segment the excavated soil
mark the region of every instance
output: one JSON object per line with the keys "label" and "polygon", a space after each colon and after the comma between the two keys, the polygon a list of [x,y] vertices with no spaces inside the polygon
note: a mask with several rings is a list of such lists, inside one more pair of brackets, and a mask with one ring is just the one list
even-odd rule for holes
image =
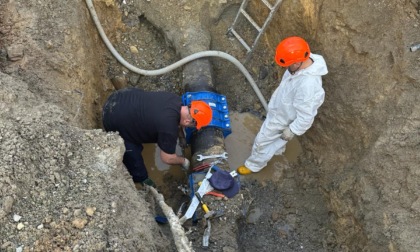
{"label": "excavated soil", "polygon": [[[418,238],[420,231],[420,102],[420,51],[410,51],[410,47],[420,43],[420,2],[415,0],[349,1],[341,0],[284,0],[246,66],[267,101],[279,82],[284,71],[273,63],[273,53],[278,42],[286,36],[297,35],[308,39],[313,52],[324,55],[330,72],[324,79],[326,99],[312,128],[304,135],[297,138],[303,150],[297,160],[293,162],[284,157],[272,161],[267,168],[267,177],[250,176],[241,180],[241,193],[227,202],[215,201],[214,206],[225,207],[226,216],[213,221],[209,251],[417,251],[420,246]],[[121,162],[124,147],[118,135],[104,132],[101,128],[101,107],[107,96],[117,88],[134,86],[149,90],[165,90],[183,94],[183,66],[159,76],[139,75],[123,67],[109,52],[98,33],[84,1],[54,1],[0,0],[0,251],[176,251],[169,224],[157,224],[154,217],[163,213],[147,189],[137,190]],[[240,0],[171,1],[155,0],[95,0],[94,5],[107,36],[124,59],[139,68],[153,70],[167,66],[193,53],[206,50],[224,51],[244,63],[246,54],[239,42],[227,34],[240,5]],[[232,63],[220,58],[211,58],[216,91],[227,96],[231,112],[245,112],[262,120],[266,112],[245,77]],[[186,177],[173,177],[165,173],[158,188],[175,212],[187,198],[177,187],[186,183]],[[202,222],[188,222],[184,226],[194,251],[204,251],[201,242],[204,226]],[[260,22],[269,11],[257,1],[252,1],[248,11]],[[252,37],[252,29],[242,22],[241,27],[245,37]],[[250,146],[244,146],[243,151],[249,151]]]}

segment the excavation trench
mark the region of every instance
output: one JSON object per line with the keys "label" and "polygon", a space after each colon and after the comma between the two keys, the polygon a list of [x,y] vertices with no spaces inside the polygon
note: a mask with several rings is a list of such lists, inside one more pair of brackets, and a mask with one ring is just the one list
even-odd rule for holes
{"label": "excavation trench", "polygon": [[[227,159],[218,159],[214,158],[202,161],[198,159],[198,155],[209,155],[220,154],[226,152],[224,138],[231,133],[230,120],[226,120],[228,128],[213,126],[207,127],[198,131],[190,131],[190,135],[187,139],[190,145],[190,156],[186,157],[191,160],[191,168],[184,180],[189,179],[180,187],[189,189],[187,194],[191,197],[198,188],[199,181],[203,180],[207,169],[197,173],[194,169],[206,164],[217,161],[217,167],[227,171],[235,170],[235,164],[231,168]],[[239,200],[230,200],[223,202],[206,197],[206,203],[212,206],[213,210],[222,213],[224,220],[208,220],[198,225],[198,232],[192,235],[192,239],[195,240],[204,233],[203,230],[208,230],[209,225],[212,221],[212,240],[223,240],[224,246],[239,249],[243,243],[241,240],[244,236],[238,228],[239,219],[246,218],[250,209],[250,202],[245,204]],[[186,64],[183,69],[182,76],[182,87],[185,93],[191,93],[195,94],[205,92],[209,92],[214,95],[218,94],[214,84],[213,69],[211,60],[205,59],[197,59]],[[185,37],[194,37],[196,33],[203,34],[210,33],[207,31],[202,31],[188,27],[183,27],[185,31],[182,35]],[[176,197],[172,196],[173,204],[181,205],[186,203],[186,210],[181,214],[187,214],[191,201],[182,202],[182,197],[178,197],[178,202],[176,202]],[[181,55],[186,53],[195,49],[177,44],[177,39],[169,42],[174,45],[174,48],[183,48]],[[114,49],[109,43],[98,21],[96,21],[97,28],[109,49],[113,51]],[[204,220],[203,213],[197,218],[199,211],[188,221],[192,221],[192,225],[196,226],[200,219]],[[202,36],[203,41],[199,41],[195,40],[194,42],[201,45],[210,45],[210,37],[206,36]],[[173,190],[173,188],[165,188],[168,184],[161,179],[157,179],[162,187],[161,191]],[[220,105],[217,98],[214,100],[210,100],[209,103],[215,103],[216,115],[221,112],[217,110]],[[257,223],[261,213],[247,221],[253,224]],[[235,149],[235,153],[249,153],[249,150],[240,149]],[[93,7],[90,2],[91,14],[94,19],[98,18],[92,9]],[[203,241],[202,248],[206,248],[210,245]],[[159,174],[151,174],[151,177],[160,178]],[[183,177],[173,173],[172,176],[181,178],[181,182]],[[267,107],[265,100],[262,100],[262,106]],[[145,162],[150,163],[146,155],[145,151]],[[171,32],[178,27],[170,27]],[[113,53],[118,58],[121,56],[114,52]],[[201,48],[202,50],[206,51],[210,48]],[[236,177],[237,182],[240,183],[240,178]],[[163,34],[164,37],[171,37],[166,34]],[[154,160],[155,155],[150,155]],[[238,237],[238,239],[231,239],[234,237]],[[226,240],[225,237],[232,237]],[[249,147],[253,144],[249,142]],[[277,160],[273,158],[273,163]],[[255,135],[248,138],[252,139]],[[228,117],[228,111],[225,116]],[[256,91],[260,94],[260,90]],[[243,193],[239,196],[243,197]],[[244,226],[243,222],[240,226]]]}
{"label": "excavation trench", "polygon": [[[230,248],[236,250],[258,249],[263,243],[272,244],[269,246],[277,247],[279,231],[287,239],[291,239],[295,242],[287,244],[292,250],[300,246],[298,238],[294,237],[295,228],[294,213],[287,215],[292,219],[291,223],[275,224],[269,224],[278,222],[277,218],[270,216],[266,208],[275,206],[277,215],[284,211],[283,198],[275,185],[270,193],[261,197],[259,193],[266,194],[264,186],[275,183],[284,176],[285,170],[296,162],[300,151],[299,142],[295,139],[289,143],[285,156],[273,158],[270,165],[262,172],[256,175],[252,179],[238,178],[243,190],[235,197],[226,201],[206,196],[205,201],[212,209],[223,213],[222,217],[211,221],[210,248]],[[184,202],[188,206],[192,191],[197,190],[196,183],[204,178],[205,172],[193,172],[194,168],[217,159],[198,161],[197,156],[218,154],[228,152],[229,159],[219,159],[218,167],[230,172],[243,163],[249,153],[254,138],[261,124],[261,119],[251,114],[240,114],[230,111],[233,133],[227,136],[228,146],[225,142],[225,133],[223,128],[215,127],[207,127],[199,131],[193,131],[189,139],[190,147],[186,153],[191,162],[191,170],[186,174],[177,167],[170,167],[162,163],[159,158],[159,149],[154,145],[146,145],[143,154],[151,178],[155,180],[170,206],[176,211]],[[209,50],[211,37],[196,34],[209,34],[209,30],[201,30],[203,26],[193,22],[178,24],[162,24],[159,20],[163,17],[151,15],[147,12],[141,14],[143,23],[148,25],[154,32],[162,34],[156,37],[164,37],[174,50],[176,55],[187,56],[192,53]],[[181,84],[179,90],[180,95],[189,92],[210,92],[218,95],[217,88],[225,85],[215,74],[213,70],[213,63],[219,63],[213,58],[201,58],[182,65],[182,79],[178,80]],[[204,220],[202,210],[198,208],[195,216],[183,225],[187,229],[195,229],[189,236],[196,251],[203,250],[201,239],[208,224]],[[144,88],[147,80],[142,83],[142,77],[133,82],[125,85]],[[262,231],[270,236],[253,237],[253,243],[249,238]],[[266,107],[266,103],[260,99],[260,108]],[[181,188],[188,188],[189,192],[185,195]],[[179,38],[193,38],[192,41],[184,41]],[[308,243],[319,243],[318,239]],[[219,80],[216,87],[215,79]],[[161,212],[157,209],[156,216]],[[251,83],[245,83],[249,88]],[[125,75],[132,76],[133,72]],[[228,93],[221,95],[232,96]],[[223,81],[230,82],[229,78]],[[315,247],[320,245],[309,244]],[[121,88],[119,84],[114,87]],[[130,78],[125,77],[130,83]]]}
{"label": "excavation trench", "polygon": [[[420,42],[418,1],[387,0],[383,1],[300,0],[284,1],[246,67],[255,80],[263,97],[268,100],[280,81],[283,71],[272,62],[277,42],[286,36],[297,35],[308,39],[312,51],[325,57],[329,70],[323,81],[326,98],[310,130],[289,143],[285,155],[273,158],[266,169],[258,174],[241,179],[241,192],[227,202],[209,198],[209,207],[225,209],[225,215],[214,221],[209,243],[212,251],[416,251],[419,247],[420,177],[418,168],[420,67],[417,52],[409,49]],[[225,138],[216,131],[205,133],[212,141],[194,140],[186,154],[193,159],[196,153],[209,151],[214,144],[229,153],[228,161],[220,165],[225,169],[234,169],[248,157],[255,135],[264,119],[264,107],[248,81],[235,65],[219,57],[202,58],[159,76],[140,75],[124,67],[111,55],[98,34],[84,1],[66,2],[47,0],[37,1],[0,1],[0,113],[1,147],[0,170],[0,251],[49,251],[175,251],[168,226],[157,224],[154,217],[162,212],[145,190],[136,190],[121,162],[124,149],[119,135],[105,133],[101,128],[101,108],[107,97],[118,88],[131,86],[154,91],[165,90],[181,95],[189,90],[204,90],[209,88],[227,97],[232,133]],[[147,70],[160,69],[196,53],[210,49],[227,53],[243,62],[246,56],[242,45],[226,35],[242,0],[168,1],[94,0],[95,6],[106,33],[118,52],[131,64]],[[143,153],[149,168],[168,204],[175,210],[190,197],[179,189],[188,179],[179,167],[168,167],[160,163],[155,145],[147,145]],[[200,252],[204,226],[202,222],[187,221],[186,225],[193,248]],[[250,13],[259,21],[268,10],[251,0]],[[245,35],[251,35],[251,30],[242,25]]]}

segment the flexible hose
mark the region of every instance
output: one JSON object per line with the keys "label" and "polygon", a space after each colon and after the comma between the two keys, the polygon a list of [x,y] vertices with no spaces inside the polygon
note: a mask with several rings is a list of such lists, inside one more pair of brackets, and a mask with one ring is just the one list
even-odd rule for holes
{"label": "flexible hose", "polygon": [[143,75],[150,76],[161,75],[171,71],[187,63],[199,58],[208,57],[218,57],[223,58],[229,61],[235,65],[244,75],[249,82],[253,89],[266,111],[268,111],[268,107],[266,101],[252,77],[246,69],[237,59],[230,55],[226,53],[219,51],[204,51],[192,54],[166,67],[160,69],[154,70],[148,70],[140,69],[134,66],[129,63],[118,53],[109,40],[106,35],[101,25],[93,5],[92,0],[85,0],[92,18],[101,37],[107,47],[116,59],[124,66],[131,71]]}

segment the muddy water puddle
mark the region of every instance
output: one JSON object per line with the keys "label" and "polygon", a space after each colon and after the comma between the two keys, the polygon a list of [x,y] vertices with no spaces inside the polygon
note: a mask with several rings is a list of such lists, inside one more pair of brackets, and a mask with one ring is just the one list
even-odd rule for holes
{"label": "muddy water puddle", "polygon": [[[262,122],[258,117],[249,113],[240,113],[234,112],[230,114],[232,133],[225,138],[225,146],[229,156],[228,161],[231,170],[235,170],[239,166],[243,164],[251,152],[253,141],[261,126]],[[283,156],[274,156],[267,166],[260,172],[244,177],[247,179],[255,179],[261,182],[269,180],[276,181],[281,178],[283,170],[288,168],[290,163],[296,162],[298,156],[301,152],[301,147],[297,139],[293,138],[287,145],[286,150]],[[163,176],[168,175],[178,180],[182,180],[187,177],[179,165],[171,166],[162,162],[160,158],[159,149],[156,144],[144,144],[143,156],[150,176],[158,185],[163,185]],[[181,150],[177,146],[177,154],[181,154]],[[190,156],[186,152],[187,157]]]}
{"label": "muddy water puddle", "polygon": [[[163,177],[168,175],[175,179],[179,181],[184,179],[186,180],[187,176],[185,172],[181,169],[181,166],[177,165],[170,165],[163,163],[160,157],[160,150],[156,144],[144,144],[144,148],[142,154],[144,158],[145,164],[147,168],[149,176],[157,185],[163,186],[164,182],[163,181]],[[178,145],[176,151],[179,156],[181,154],[181,150]]]}
{"label": "muddy water puddle", "polygon": [[[254,140],[263,122],[257,117],[249,113],[235,113],[230,114],[232,133],[226,137],[225,142],[226,149],[229,154],[228,162],[231,169],[232,170],[243,164],[250,154]],[[268,180],[276,181],[281,177],[283,169],[287,169],[290,163],[296,162],[298,156],[301,152],[301,147],[297,139],[295,138],[288,142],[284,155],[280,156],[274,156],[265,168],[258,173],[247,176],[241,176],[245,178],[255,179],[261,182]]]}

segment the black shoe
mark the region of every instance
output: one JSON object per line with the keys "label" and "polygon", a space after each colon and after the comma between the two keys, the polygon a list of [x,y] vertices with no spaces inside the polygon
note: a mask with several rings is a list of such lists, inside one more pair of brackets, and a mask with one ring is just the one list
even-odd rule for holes
{"label": "black shoe", "polygon": [[155,185],[154,181],[149,178],[146,179],[139,183],[143,184],[141,185],[146,185],[151,186],[155,188],[156,188],[156,183]]}

